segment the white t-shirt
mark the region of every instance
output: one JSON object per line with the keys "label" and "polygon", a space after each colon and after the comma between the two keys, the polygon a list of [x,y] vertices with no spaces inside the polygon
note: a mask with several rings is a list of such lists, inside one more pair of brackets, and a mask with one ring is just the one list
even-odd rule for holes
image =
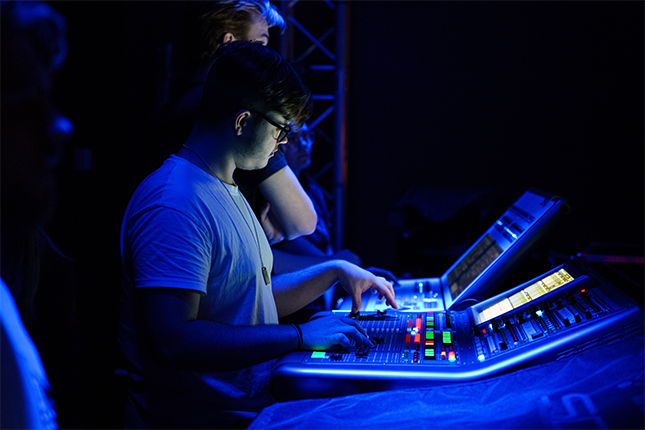
{"label": "white t-shirt", "polygon": [[259,223],[237,187],[222,182],[180,157],[172,156],[140,185],[127,208],[121,230],[121,252],[124,271],[124,310],[121,321],[120,344],[129,365],[128,369],[132,378],[143,382],[140,390],[131,390],[131,397],[144,423],[151,421],[142,416],[146,414],[158,423],[173,427],[211,426],[225,427],[238,419],[251,417],[273,401],[268,391],[268,381],[275,360],[235,372],[207,373],[171,369],[155,366],[143,346],[140,329],[137,325],[135,295],[131,294],[133,288],[160,287],[190,289],[202,293],[197,319],[236,325],[278,324],[278,315],[270,284],[265,283],[261,267],[271,272],[273,259],[269,244]]}
{"label": "white t-shirt", "polygon": [[0,428],[51,429],[57,429],[56,416],[53,399],[48,395],[50,387],[39,353],[24,326],[12,295],[4,282],[0,278],[0,331],[1,335],[0,348],[0,362],[1,402]]}

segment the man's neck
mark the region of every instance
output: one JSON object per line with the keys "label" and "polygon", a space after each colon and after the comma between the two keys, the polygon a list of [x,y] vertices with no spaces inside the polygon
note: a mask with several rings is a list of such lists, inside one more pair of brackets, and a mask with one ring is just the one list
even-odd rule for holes
{"label": "man's neck", "polygon": [[[191,134],[182,148],[176,155],[185,159],[198,167],[207,173],[226,183],[234,184],[233,177],[235,166],[232,154],[222,142],[215,133],[204,134],[195,129]],[[203,143],[208,141],[208,145]]]}

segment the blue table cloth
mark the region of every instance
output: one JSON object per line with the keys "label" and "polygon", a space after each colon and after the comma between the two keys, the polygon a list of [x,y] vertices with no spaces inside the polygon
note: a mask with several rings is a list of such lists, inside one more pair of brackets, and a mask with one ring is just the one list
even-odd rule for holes
{"label": "blue table cloth", "polygon": [[645,429],[645,385],[644,381],[645,357],[645,337],[640,335],[604,345],[558,361],[523,369],[493,378],[475,382],[417,389],[369,393],[326,399],[313,399],[277,403],[263,410],[251,424],[249,429],[501,429]]}

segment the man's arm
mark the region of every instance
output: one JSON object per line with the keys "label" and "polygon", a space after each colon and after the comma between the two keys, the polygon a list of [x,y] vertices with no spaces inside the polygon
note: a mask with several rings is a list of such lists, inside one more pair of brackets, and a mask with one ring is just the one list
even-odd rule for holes
{"label": "man's arm", "polygon": [[[273,273],[276,275],[292,272],[324,262],[336,259],[344,260],[361,267],[361,261],[359,256],[347,249],[342,250],[330,255],[325,255],[302,237],[286,243],[296,242],[309,244],[316,250],[311,254],[292,253],[283,251],[283,247],[277,248],[272,248],[274,258]],[[376,275],[384,278],[396,286],[400,285],[397,278],[391,271],[375,267],[369,267],[364,269]]]}
{"label": "man's arm", "polygon": [[293,239],[302,235],[306,235],[310,234],[315,230],[317,221],[317,216],[312,203],[309,197],[302,187],[297,178],[289,166],[287,166],[276,172],[260,183],[259,188],[265,198],[270,204],[271,212],[276,218],[286,239]]}
{"label": "man's arm", "polygon": [[394,291],[391,283],[353,264],[343,260],[332,260],[296,272],[279,275],[273,278],[273,293],[280,318],[286,316],[300,309],[321,295],[328,289],[337,282],[345,289],[352,298],[352,312],[359,312],[361,304],[361,294],[371,288],[378,293],[380,298],[385,297],[390,306],[398,308],[394,298]]}
{"label": "man's arm", "polygon": [[318,264],[332,260],[338,259],[345,260],[360,266],[360,258],[355,254],[348,250],[341,251],[328,256],[321,253],[315,254],[296,254],[283,251],[279,249],[273,248],[272,250],[274,258],[273,271],[276,275],[292,272],[299,270]]}
{"label": "man's arm", "polygon": [[[174,288],[142,288],[136,290],[142,307],[145,337],[151,354],[158,364],[189,370],[209,372],[219,372],[237,370],[277,358],[299,347],[298,333],[293,326],[283,325],[235,326],[197,319],[201,295],[197,291]],[[301,325],[304,349],[326,349],[336,344],[348,346],[351,338],[359,344],[374,345],[366,337],[365,332],[356,321],[332,315]]]}

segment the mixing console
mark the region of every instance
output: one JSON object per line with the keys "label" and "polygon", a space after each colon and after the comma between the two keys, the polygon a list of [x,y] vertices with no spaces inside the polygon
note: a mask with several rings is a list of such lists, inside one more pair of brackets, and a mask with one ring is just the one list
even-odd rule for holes
{"label": "mixing console", "polygon": [[375,344],[374,348],[357,348],[353,340],[349,348],[289,354],[280,361],[272,376],[272,391],[279,400],[346,395],[362,392],[406,388],[469,381],[488,377],[521,367],[560,359],[597,345],[607,343],[636,332],[642,332],[643,314],[639,306],[619,289],[591,271],[581,269],[572,263],[567,263],[542,276],[462,311],[397,312],[389,311],[361,314],[357,318]]}
{"label": "mixing console", "polygon": [[465,314],[446,312],[402,313],[394,313],[380,312],[375,314],[360,316],[357,319],[366,331],[369,337],[376,346],[372,349],[365,347],[357,348],[353,340],[348,349],[334,349],[327,351],[314,352],[310,355],[303,358],[304,363],[321,363],[328,362],[364,364],[371,363],[418,365],[459,363],[456,335],[456,324],[466,324],[468,320],[456,322],[464,318]]}

